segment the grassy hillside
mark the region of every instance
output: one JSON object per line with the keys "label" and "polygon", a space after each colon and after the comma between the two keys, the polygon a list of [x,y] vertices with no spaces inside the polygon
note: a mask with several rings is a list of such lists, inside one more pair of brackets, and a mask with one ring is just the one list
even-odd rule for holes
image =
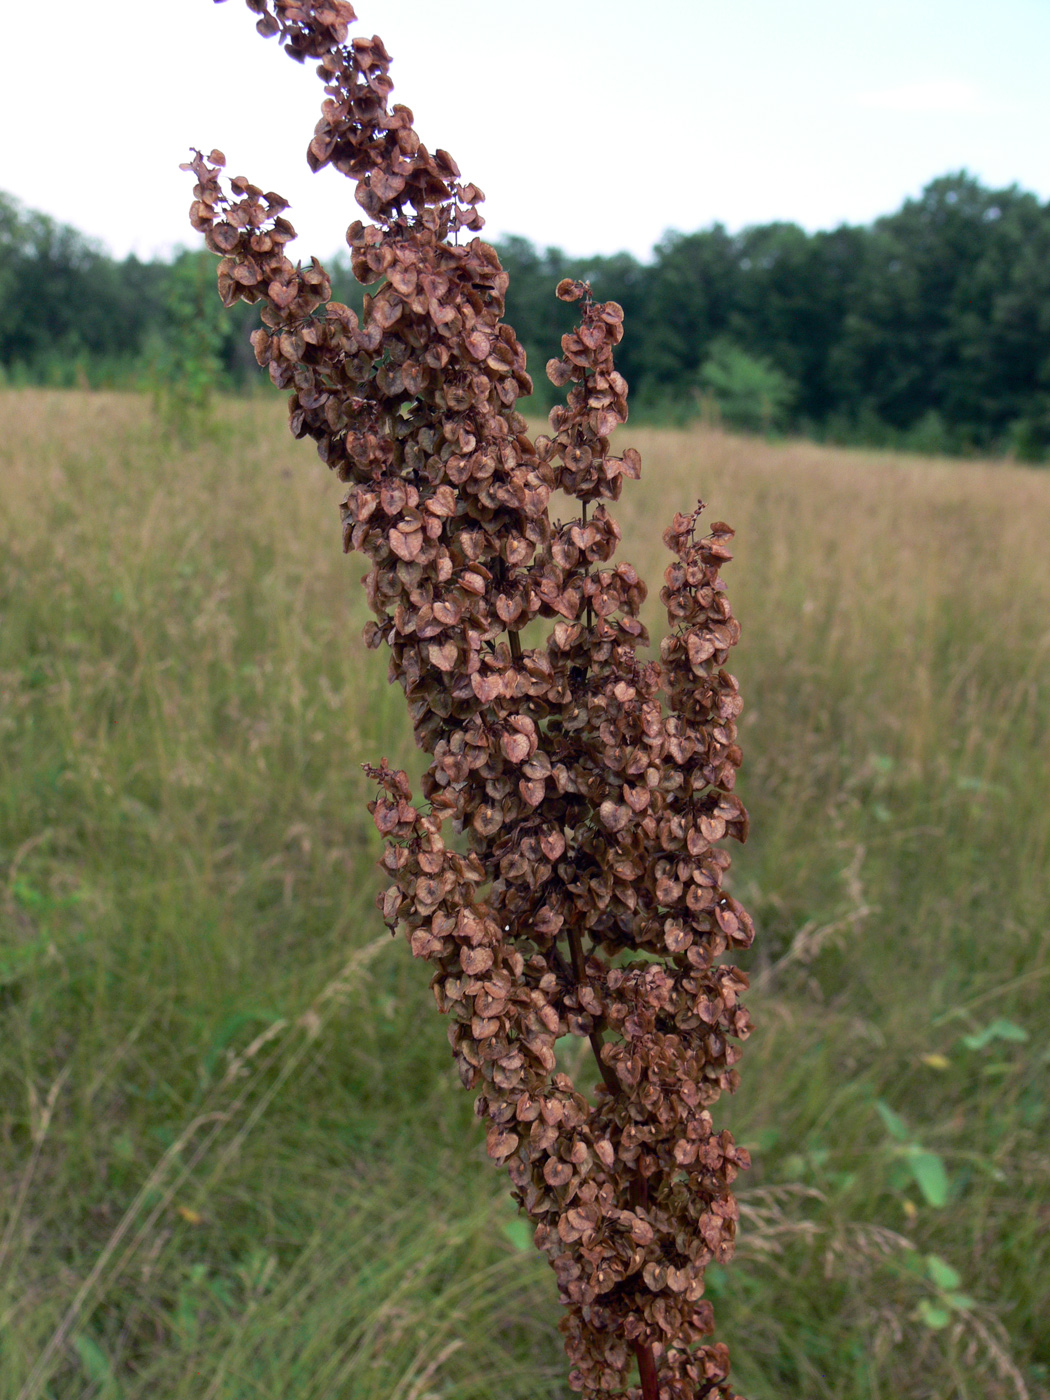
{"label": "grassy hillside", "polygon": [[[385,935],[371,901],[378,885],[362,758],[416,765],[398,693],[387,686],[384,660],[361,646],[363,563],[340,555],[336,482],[285,432],[280,404],[224,406],[215,435],[193,451],[162,441],[146,402],[130,397],[7,391],[0,398],[0,1394],[9,1400],[553,1400],[567,1396],[553,1277],[525,1240],[454,1074],[424,968]],[[757,1157],[741,1193],[744,1224],[737,1263],[709,1276],[720,1326],[748,1400],[987,1400],[1050,1397],[1050,1045],[1045,1008],[1050,981],[1050,474],[746,441],[716,434],[637,433],[646,469],[618,509],[628,557],[657,583],[662,525],[701,496],[738,530],[738,556],[725,575],[745,633],[735,664],[746,696],[744,792],[755,834],[734,860],[734,890],[757,915],[751,1040],[739,1096],[720,1111]]]}

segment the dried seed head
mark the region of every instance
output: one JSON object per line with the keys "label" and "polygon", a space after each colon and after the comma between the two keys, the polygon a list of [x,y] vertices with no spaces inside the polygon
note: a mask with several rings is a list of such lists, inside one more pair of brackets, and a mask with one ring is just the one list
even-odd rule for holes
{"label": "dried seed head", "polygon": [[[391,104],[390,57],[379,38],[347,40],[355,11],[342,0],[247,0],[262,33],[276,35],[293,58],[318,60],[327,98],[307,156],[313,169],[330,163],[350,178],[365,215],[346,231],[355,276],[378,287],[360,316],[333,301],[323,267],[289,262],[286,201],[239,178],[222,187],[222,152],[194,153],[192,222],[217,254],[222,299],[264,303],[252,344],[275,384],[289,391],[290,425],[344,481],[343,545],[369,557],[367,645],[389,647],[391,676],[404,690],[418,744],[431,757],[417,809],[404,772],[366,766],[379,792],[369,809],[386,841],[383,916],[433,968],[432,984],[462,1081],[476,1090],[490,1155],[504,1164],[558,1280],[573,1387],[589,1397],[635,1394],[629,1373],[637,1360],[644,1400],[730,1397],[726,1348],[700,1344],[714,1326],[702,1289],[705,1266],[731,1257],[738,1215],[730,1185],[749,1158],[712,1120],[709,1107],[736,1084],[739,1043],[751,1029],[739,999],[748,979],[719,959],[754,936],[749,916],[722,887],[729,860],[718,840],[746,837],[746,813],[732,790],[741,758],[735,730],[741,700],[724,664],[739,635],[720,576],[732,531],[719,523],[701,537],[698,510],[675,518],[664,538],[673,555],[661,595],[671,625],[657,662],[642,662],[644,585],[631,565],[613,563],[620,533],[605,504],[641,472],[637,451],[613,455],[609,435],[627,419],[627,385],[612,362],[624,321],[620,306],[595,302],[586,283],[563,280],[556,295],[578,307],[580,321],[546,371],[568,398],[550,414],[550,435],[531,440],[515,402],[532,391],[523,349],[503,317],[507,278],[492,247],[456,234],[481,228],[480,194],[446,152],[426,150],[405,107]],[[586,1096],[560,1068],[555,1043],[569,1033],[590,1039],[598,1061]],[[558,489],[582,503],[578,520],[551,521],[549,503]],[[522,631],[539,619],[549,624],[545,641],[526,647]]]}

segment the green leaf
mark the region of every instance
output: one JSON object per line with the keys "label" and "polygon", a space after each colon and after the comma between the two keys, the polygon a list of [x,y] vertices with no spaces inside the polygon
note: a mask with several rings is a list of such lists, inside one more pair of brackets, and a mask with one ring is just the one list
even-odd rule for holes
{"label": "green leaf", "polygon": [[945,1301],[954,1309],[958,1311],[968,1311],[973,1309],[976,1305],[975,1300],[968,1295],[958,1292],[953,1291],[945,1294]]}
{"label": "green leaf", "polygon": [[907,1164],[897,1156],[890,1160],[887,1173],[887,1183],[889,1188],[894,1194],[903,1195],[908,1189],[912,1182],[912,1176]]}
{"label": "green leaf", "polygon": [[50,902],[48,896],[35,888],[27,881],[18,876],[12,882],[10,886],[10,892],[17,904],[27,911],[42,910],[48,906]]}
{"label": "green leaf", "polygon": [[915,1144],[908,1151],[906,1161],[914,1179],[927,1203],[937,1208],[942,1208],[947,1202],[949,1191],[949,1179],[942,1160],[938,1154],[926,1150]]}
{"label": "green leaf", "polygon": [[222,1279],[217,1277],[208,1280],[206,1286],[208,1291],[223,1307],[232,1308],[234,1304],[233,1299],[228,1283]]}
{"label": "green leaf", "polygon": [[962,1037],[962,1044],[972,1051],[980,1050],[995,1040],[1002,1040],[1020,1043],[1028,1041],[1028,1032],[1022,1027],[1004,1018],[997,1018],[982,1030]]}
{"label": "green leaf", "polygon": [[518,1252],[528,1252],[533,1246],[533,1230],[524,1218],[518,1217],[503,1226],[502,1232]]}
{"label": "green leaf", "polygon": [[921,1299],[917,1310],[920,1320],[931,1330],[940,1330],[947,1326],[950,1321],[950,1312],[945,1308],[926,1299]]}
{"label": "green leaf", "polygon": [[994,1031],[997,1038],[1009,1041],[1023,1043],[1029,1039],[1026,1029],[1004,1018],[997,1018],[992,1024],[990,1028]]}
{"label": "green leaf", "polygon": [[961,1277],[957,1271],[943,1259],[935,1255],[931,1254],[926,1256],[927,1270],[929,1277],[939,1288],[947,1290],[957,1289],[961,1282]]}
{"label": "green leaf", "polygon": [[907,1141],[910,1136],[909,1130],[901,1117],[884,1101],[880,1099],[875,1102],[876,1109],[887,1131],[897,1140],[902,1142]]}
{"label": "green leaf", "polygon": [[96,1342],[88,1336],[80,1335],[74,1339],[73,1344],[84,1370],[90,1381],[97,1384],[112,1385],[114,1378],[109,1359]]}

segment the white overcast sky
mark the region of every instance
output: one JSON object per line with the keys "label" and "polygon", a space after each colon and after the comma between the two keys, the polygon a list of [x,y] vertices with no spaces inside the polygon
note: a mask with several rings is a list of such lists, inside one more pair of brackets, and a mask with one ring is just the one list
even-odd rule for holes
{"label": "white overcast sky", "polygon": [[[487,237],[516,233],[578,253],[629,250],[644,258],[664,231],[792,219],[810,230],[887,214],[934,176],[966,167],[988,185],[1018,184],[1050,199],[1050,0],[532,0],[354,0],[361,33],[380,33],[394,57],[395,99],[412,107],[423,141],[450,149],[465,175],[486,190]],[[0,121],[6,134],[0,165],[0,189],[100,239],[115,253],[147,256],[196,242],[186,223],[191,178],[177,169],[190,144],[224,149],[229,168],[291,200],[300,256],[331,254],[357,211],[350,184],[332,170],[311,176],[303,156],[323,94],[312,67],[302,68],[257,34],[243,0],[48,0],[32,23],[6,27],[0,57]]]}

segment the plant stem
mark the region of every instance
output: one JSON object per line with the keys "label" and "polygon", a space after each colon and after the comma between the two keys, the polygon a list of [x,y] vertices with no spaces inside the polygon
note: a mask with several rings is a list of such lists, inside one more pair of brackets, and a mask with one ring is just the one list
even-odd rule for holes
{"label": "plant stem", "polygon": [[615,1094],[619,1091],[619,1083],[614,1073],[602,1059],[600,1053],[603,1042],[597,1030],[589,1035],[589,1041],[604,1082],[610,1093]]}
{"label": "plant stem", "polygon": [[[620,1091],[619,1082],[614,1072],[603,1060],[600,1052],[602,1047],[601,1030],[600,1024],[590,1033],[588,1038],[604,1082],[610,1093],[616,1096]],[[574,928],[568,933],[574,974],[578,987],[586,984],[587,978],[580,934],[578,929]]]}
{"label": "plant stem", "polygon": [[[642,1391],[642,1400],[659,1400],[658,1378],[651,1343],[636,1340],[633,1347],[638,1364]],[[602,1043],[600,1028],[596,1027],[589,1036],[589,1041],[603,1079],[610,1093],[617,1096],[620,1092],[620,1085],[613,1070],[602,1060],[601,1052]],[[587,981],[580,931],[575,928],[570,931],[569,940],[574,974],[578,987]],[[644,1207],[648,1204],[648,1181],[639,1175],[630,1185],[630,1200],[633,1208]]]}
{"label": "plant stem", "polygon": [[[589,597],[586,606],[586,624],[588,631],[588,635],[593,625],[593,616],[591,603]],[[588,522],[588,516],[587,501],[582,502],[581,523],[585,529]],[[585,580],[589,577],[589,569],[585,569]]]}
{"label": "plant stem", "polygon": [[659,1391],[656,1367],[651,1345],[646,1342],[636,1341],[633,1345],[639,1369],[643,1400],[659,1400]]}

